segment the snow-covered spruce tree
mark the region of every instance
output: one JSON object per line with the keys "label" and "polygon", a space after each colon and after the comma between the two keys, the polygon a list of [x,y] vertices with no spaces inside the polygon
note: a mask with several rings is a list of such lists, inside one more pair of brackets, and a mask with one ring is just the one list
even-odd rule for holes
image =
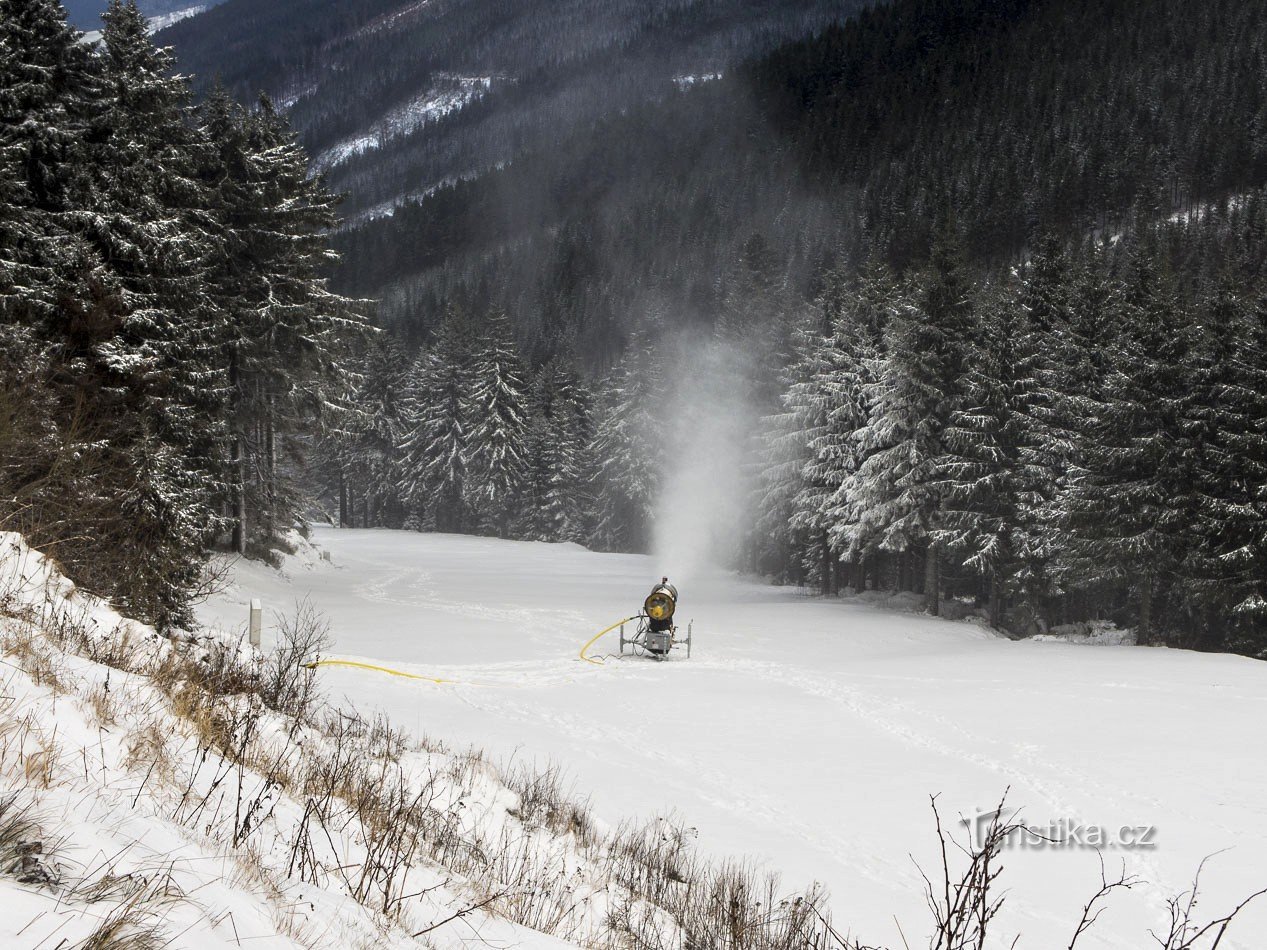
{"label": "snow-covered spruce tree", "polygon": [[[400,448],[408,423],[406,387],[408,364],[398,346],[388,338],[378,338],[371,342],[360,364],[356,387],[347,410],[339,421],[340,436],[335,447],[340,467],[341,492],[349,492],[360,501],[362,522],[366,526],[400,527],[405,519],[405,508],[400,499],[401,465]],[[346,522],[352,515],[347,498],[341,498],[341,517]]]}
{"label": "snow-covered spruce tree", "polygon": [[529,395],[530,423],[526,437],[525,466],[519,517],[516,528],[517,535],[529,540],[585,542],[589,536],[592,504],[588,490],[593,473],[589,456],[591,433],[589,396],[567,359],[556,357],[544,365],[534,378]]}
{"label": "snow-covered spruce tree", "polygon": [[645,551],[649,543],[653,509],[660,490],[665,451],[662,431],[657,428],[657,412],[662,395],[662,373],[649,330],[644,328],[636,332],[623,359],[600,392],[600,402],[593,447],[597,468],[595,544],[604,550]]}
{"label": "snow-covered spruce tree", "polygon": [[969,359],[975,316],[974,292],[956,234],[946,225],[933,249],[930,263],[913,288],[894,308],[885,336],[885,357],[876,367],[876,379],[864,388],[871,415],[861,437],[862,460],[856,472],[840,488],[850,507],[852,528],[842,547],[855,551],[923,552],[924,556],[924,593],[930,613],[939,611],[939,555],[935,543],[943,502],[943,478],[939,463],[945,453],[944,434],[963,398],[961,382]]}
{"label": "snow-covered spruce tree", "polygon": [[82,237],[81,211],[90,204],[86,167],[92,119],[104,95],[96,59],[67,22],[64,8],[55,0],[0,0],[0,319],[14,343],[21,338],[38,352],[61,344],[74,314],[90,305],[90,288],[101,282],[106,263]]}
{"label": "snow-covered spruce tree", "polygon": [[1062,524],[1060,503],[1076,453],[1079,428],[1087,410],[1084,395],[1099,384],[1099,372],[1088,363],[1101,357],[1104,327],[1108,318],[1108,286],[1101,274],[1101,256],[1091,247],[1076,261],[1053,234],[1040,234],[1033,255],[1019,271],[1019,311],[1013,324],[1021,337],[1015,342],[1017,366],[1003,371],[1012,379],[1012,407],[1016,414],[1016,461],[1028,474],[1017,486],[1021,493],[1016,514],[1016,574],[1012,584],[1022,616],[1013,618],[1018,628],[1035,629],[1042,617],[1052,620],[1053,606],[1059,595],[1058,565]]}
{"label": "snow-covered spruce tree", "polygon": [[851,286],[831,316],[828,358],[820,364],[818,388],[823,395],[825,413],[823,431],[809,443],[813,457],[805,473],[808,490],[801,507],[815,512],[816,527],[822,531],[833,558],[855,566],[854,587],[865,587],[866,553],[850,543],[857,514],[849,500],[846,483],[858,470],[864,457],[861,436],[871,417],[870,393],[882,355],[883,336],[898,298],[897,282],[883,265],[871,263]]}
{"label": "snow-covered spruce tree", "polygon": [[[1038,465],[1049,467],[1052,481],[1037,502],[1033,517],[1039,550],[1047,567],[1048,619],[1060,623],[1071,618],[1096,617],[1108,608],[1113,589],[1109,582],[1091,583],[1081,572],[1081,563],[1071,544],[1069,502],[1084,472],[1083,459],[1088,434],[1095,425],[1114,361],[1113,349],[1122,302],[1122,284],[1112,272],[1109,249],[1091,242],[1071,255],[1067,294],[1069,319],[1062,333],[1057,326],[1051,335],[1036,340],[1037,346],[1047,346],[1046,372],[1038,377],[1034,416]],[[1035,592],[1042,591],[1034,577]]]}
{"label": "snow-covered spruce tree", "polygon": [[450,311],[431,344],[414,362],[405,381],[405,430],[401,443],[401,496],[424,528],[461,533],[470,526],[466,506],[467,457],[469,404],[473,375],[473,348],[468,320],[459,311]]}
{"label": "snow-covered spruce tree", "polygon": [[877,356],[878,334],[890,281],[882,269],[872,268],[858,281],[849,281],[839,274],[831,275],[806,325],[797,333],[798,358],[789,371],[790,384],[783,396],[783,411],[770,418],[772,443],[764,450],[768,465],[762,472],[763,508],[772,515],[781,507],[788,535],[784,542],[796,549],[795,576],[816,579],[824,595],[835,591],[838,548],[833,542],[832,531],[840,527],[837,494],[858,463],[856,432],[865,425],[868,415],[863,388],[869,379],[869,362]]}
{"label": "snow-covered spruce tree", "polygon": [[545,501],[546,510],[551,514],[559,540],[586,544],[592,532],[594,502],[592,491],[596,468],[592,452],[594,432],[593,419],[593,394],[577,373],[570,360],[557,360],[553,361],[553,394],[551,419],[557,451],[558,463],[551,475]]}
{"label": "snow-covered spruce tree", "polygon": [[1222,281],[1202,303],[1198,338],[1191,357],[1191,385],[1199,399],[1189,429],[1197,446],[1201,488],[1193,530],[1198,542],[1185,552],[1184,573],[1196,634],[1195,645],[1205,649],[1227,649],[1267,658],[1267,298],[1252,299],[1236,286]]}
{"label": "snow-covered spruce tree", "polygon": [[[68,466],[56,464],[78,451],[65,429],[57,403],[67,401],[68,386],[55,393],[47,375],[66,315],[63,304],[75,298],[78,282],[91,268],[90,248],[80,246],[68,217],[77,204],[57,182],[70,182],[83,150],[94,84],[87,48],[76,42],[58,3],[0,1],[0,495],[10,500],[0,525],[29,533],[32,543],[44,544],[57,538],[40,533],[47,513],[54,522],[74,510],[84,474],[80,469],[70,478]],[[77,566],[71,551],[67,566]]]}
{"label": "snow-covered spruce tree", "polygon": [[1034,365],[1026,346],[1039,343],[1028,331],[1025,312],[1005,296],[984,302],[977,308],[982,332],[965,377],[962,406],[954,412],[943,436],[946,454],[938,463],[942,473],[942,516],[934,537],[940,550],[954,556],[989,585],[990,622],[999,627],[1005,602],[1024,582],[1022,565],[1032,559],[1029,513],[1044,485],[1044,472],[1031,461],[1031,411],[1034,401]]}
{"label": "snow-covered spruce tree", "polygon": [[528,424],[524,441],[524,466],[517,517],[514,527],[515,536],[523,540],[555,541],[553,520],[545,510],[545,501],[555,460],[551,429],[551,395],[545,373],[538,372],[531,380],[527,394]]}
{"label": "snow-covered spruce tree", "polygon": [[797,501],[805,488],[805,471],[811,460],[810,441],[821,426],[821,416],[815,411],[818,393],[812,383],[823,340],[822,315],[809,314],[805,323],[793,333],[793,357],[785,372],[785,388],[777,411],[763,417],[760,422],[761,437],[753,495],[757,571],[775,576],[782,582],[802,583],[807,543],[793,529]]}
{"label": "snow-covered spruce tree", "polygon": [[[201,127],[217,148],[203,175],[215,188],[215,206],[227,252],[216,263],[209,280],[231,331],[226,346],[229,401],[232,531],[233,548],[244,552],[252,535],[264,541],[293,522],[298,502],[282,470],[283,455],[299,456],[305,435],[344,399],[350,380],[345,354],[348,343],[365,330],[358,304],[329,291],[324,275],[333,256],[327,236],[334,223],[337,198],[326,191],[320,178],[309,178],[307,158],[285,121],[264,98],[255,113],[244,112],[219,91],[203,107]],[[257,525],[247,515],[253,508]]]}
{"label": "snow-covered spruce tree", "polygon": [[66,12],[56,0],[0,0],[0,171],[0,279],[8,279],[9,289],[0,287],[5,322],[39,324],[46,335],[60,331],[65,315],[59,308],[69,298],[82,298],[91,271],[104,265],[80,240],[81,214],[88,202],[85,171],[93,118],[104,97],[98,61],[66,20]]}
{"label": "snow-covered spruce tree", "polygon": [[466,504],[477,520],[477,529],[503,537],[508,535],[525,472],[529,418],[524,373],[508,320],[503,313],[494,311],[485,317],[477,331],[481,342],[473,359],[468,409],[469,427],[466,442]]}
{"label": "snow-covered spruce tree", "polygon": [[174,63],[167,52],[156,49],[148,34],[146,20],[132,1],[113,0],[106,12],[101,61],[106,99],[96,118],[90,169],[95,202],[85,213],[87,232],[110,263],[124,311],[113,335],[99,340],[85,358],[96,362],[115,429],[111,442],[123,466],[135,466],[135,474],[119,487],[119,503],[128,516],[129,558],[139,563],[128,575],[141,578],[140,593],[126,597],[129,607],[166,624],[189,620],[183,611],[207,546],[215,531],[221,411],[226,386],[218,352],[220,315],[204,290],[203,277],[215,249],[209,196],[196,174],[205,144],[190,123],[190,93],[184,80],[169,75]]}
{"label": "snow-covered spruce tree", "polygon": [[1190,391],[1186,373],[1192,328],[1151,249],[1136,246],[1130,255],[1119,317],[1120,329],[1112,349],[1112,364],[1080,438],[1080,462],[1065,503],[1071,565],[1084,584],[1128,584],[1134,595],[1139,643],[1151,643],[1155,634],[1154,607],[1174,579],[1186,546],[1197,541],[1189,520],[1197,505],[1193,446],[1185,431],[1190,411]]}

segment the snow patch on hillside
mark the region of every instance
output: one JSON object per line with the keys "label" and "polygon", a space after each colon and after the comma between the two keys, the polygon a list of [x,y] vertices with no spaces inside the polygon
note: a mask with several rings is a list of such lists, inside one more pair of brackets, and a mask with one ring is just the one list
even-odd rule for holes
{"label": "snow patch on hillside", "polygon": [[208,9],[208,4],[199,4],[165,14],[150,17],[148,21],[148,30],[152,35],[185,19],[201,14]]}
{"label": "snow patch on hillside", "polygon": [[723,77],[723,73],[719,71],[693,75],[681,75],[674,77],[673,81],[677,85],[679,89],[687,89],[693,86],[719,80]]}
{"label": "snow patch on hillside", "polygon": [[376,121],[363,133],[344,140],[320,154],[313,164],[320,169],[328,169],[362,153],[382,147],[391,140],[407,136],[481,98],[492,86],[492,77],[455,77],[445,77],[440,85],[390,111]]}

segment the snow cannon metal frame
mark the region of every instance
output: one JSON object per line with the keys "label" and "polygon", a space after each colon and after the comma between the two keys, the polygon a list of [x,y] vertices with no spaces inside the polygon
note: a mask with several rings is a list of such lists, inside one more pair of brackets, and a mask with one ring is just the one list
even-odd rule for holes
{"label": "snow cannon metal frame", "polygon": [[672,621],[676,611],[677,591],[665,581],[654,588],[644,602],[643,612],[637,615],[638,628],[630,638],[626,636],[624,623],[620,627],[620,655],[626,655],[626,646],[632,654],[638,656],[650,656],[659,661],[664,659],[675,646],[685,643],[688,659],[691,655],[693,632],[693,621],[689,623],[685,637],[678,637],[678,628]]}

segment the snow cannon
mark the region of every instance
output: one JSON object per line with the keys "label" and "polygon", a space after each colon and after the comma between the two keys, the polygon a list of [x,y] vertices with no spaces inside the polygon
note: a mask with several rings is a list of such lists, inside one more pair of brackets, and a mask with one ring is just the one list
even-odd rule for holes
{"label": "snow cannon", "polygon": [[637,616],[639,628],[632,638],[626,638],[622,624],[620,640],[620,653],[625,654],[627,645],[635,655],[649,655],[658,660],[664,659],[676,644],[685,643],[689,659],[692,642],[692,625],[688,624],[687,635],[683,638],[678,638],[678,628],[674,622],[678,601],[678,590],[664,577],[659,584],[655,585],[645,599],[642,613]]}

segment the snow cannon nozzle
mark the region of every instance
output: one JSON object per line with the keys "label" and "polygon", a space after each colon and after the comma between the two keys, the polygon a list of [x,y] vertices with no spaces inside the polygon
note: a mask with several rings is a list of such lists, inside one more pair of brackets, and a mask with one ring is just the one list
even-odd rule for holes
{"label": "snow cannon nozzle", "polygon": [[663,577],[661,582],[654,587],[644,602],[644,612],[652,621],[663,622],[671,620],[676,609],[678,595],[675,587],[669,583],[667,577]]}

